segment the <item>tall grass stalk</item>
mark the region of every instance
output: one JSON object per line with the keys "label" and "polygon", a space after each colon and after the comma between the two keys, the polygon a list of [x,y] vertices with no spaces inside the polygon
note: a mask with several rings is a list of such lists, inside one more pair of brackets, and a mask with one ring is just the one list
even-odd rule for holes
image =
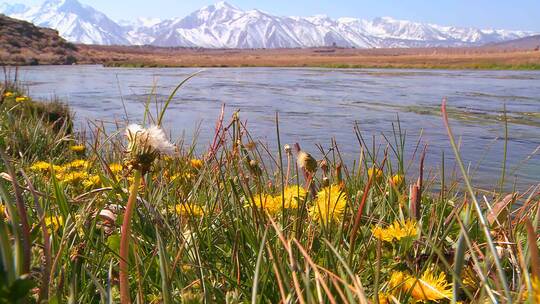
{"label": "tall grass stalk", "polygon": [[129,276],[129,246],[131,235],[131,219],[136,205],[138,192],[141,180],[141,170],[135,170],[134,175],[133,182],[130,187],[129,197],[127,203],[122,224],[120,244],[119,260],[120,270],[120,278],[119,276],[121,301],[122,304],[127,304],[131,303]]}
{"label": "tall grass stalk", "polygon": [[511,296],[507,280],[498,254],[493,241],[489,227],[486,221],[479,203],[476,198],[476,195],[471,184],[466,170],[460,155],[459,150],[456,144],[450,127],[446,110],[446,97],[442,103],[441,110],[445,126],[447,130],[451,145],[455,155],[458,164],[461,170],[466,187],[473,203],[474,208],[476,211],[480,226],[484,233],[490,250],[496,265],[496,268],[502,285],[504,289],[505,296],[508,303],[512,303],[512,296]]}

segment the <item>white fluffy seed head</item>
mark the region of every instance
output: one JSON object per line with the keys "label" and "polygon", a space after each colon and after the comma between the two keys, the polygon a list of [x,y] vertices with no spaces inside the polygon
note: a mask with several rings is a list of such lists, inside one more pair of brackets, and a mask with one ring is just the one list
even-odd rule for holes
{"label": "white fluffy seed head", "polygon": [[166,139],[165,134],[161,128],[157,126],[152,126],[146,129],[137,124],[131,124],[126,129],[126,136],[128,140],[128,147],[127,152],[129,155],[128,165],[132,168],[147,172],[151,167],[154,160],[161,155],[173,155],[175,152],[175,146]]}
{"label": "white fluffy seed head", "polygon": [[171,155],[175,153],[175,146],[170,142],[166,138],[164,131],[160,127],[156,126],[152,126],[148,129],[147,129],[149,145],[161,154],[166,155]]}
{"label": "white fluffy seed head", "polygon": [[166,139],[165,134],[161,128],[157,126],[152,126],[146,129],[141,126],[137,124],[132,124],[127,127],[126,132],[126,137],[128,138],[129,144],[128,153],[135,149],[141,151],[145,151],[150,153],[154,153],[156,152],[163,155],[170,155],[174,154],[175,150],[175,146]]}

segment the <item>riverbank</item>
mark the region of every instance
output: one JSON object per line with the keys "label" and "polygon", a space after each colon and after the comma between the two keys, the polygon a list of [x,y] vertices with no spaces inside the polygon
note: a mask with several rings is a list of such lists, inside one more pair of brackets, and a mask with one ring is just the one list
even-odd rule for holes
{"label": "riverbank", "polygon": [[[59,302],[69,299],[76,303],[136,300],[141,303],[238,303],[252,302],[407,303],[413,301],[448,303],[453,299],[468,303],[491,301],[534,302],[540,290],[540,257],[538,252],[539,194],[537,187],[525,193],[483,192],[454,180],[439,179],[439,186],[426,176],[421,149],[414,159],[404,159],[404,136],[399,125],[381,153],[364,142],[361,146],[357,165],[348,168],[342,163],[339,147],[334,145],[318,152],[304,150],[302,144],[280,142],[279,117],[275,119],[277,141],[270,147],[253,140],[239,113],[224,113],[217,121],[214,139],[203,153],[195,156],[193,146],[179,141],[173,146],[160,128],[146,129],[132,125],[126,131],[125,122],[118,122],[118,132],[108,132],[98,124],[92,126],[90,139],[68,130],[67,124],[48,119],[14,86],[1,89],[0,116],[1,192],[0,229],[2,276],[8,291],[0,293],[0,301],[15,303],[29,300]],[[147,105],[146,124],[159,124],[167,113],[170,97]],[[457,145],[448,131],[464,180],[469,181],[469,176],[459,157]],[[407,172],[409,160],[419,164],[417,172]],[[443,106],[441,124],[449,123]]]}
{"label": "riverbank", "polygon": [[332,48],[290,49],[202,49],[176,48],[103,46],[90,46],[80,45],[79,63],[99,63],[107,66],[122,67],[318,67],[341,68],[403,68],[426,69],[484,69],[503,70],[507,69],[530,70],[540,70],[540,51],[492,48],[487,47],[477,48],[435,48],[413,49],[354,49]]}

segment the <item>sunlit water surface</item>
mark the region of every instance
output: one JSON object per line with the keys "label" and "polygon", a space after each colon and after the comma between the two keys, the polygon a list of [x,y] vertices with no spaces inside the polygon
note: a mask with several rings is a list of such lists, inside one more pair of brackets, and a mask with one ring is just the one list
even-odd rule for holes
{"label": "sunlit water surface", "polygon": [[[427,167],[434,172],[440,168],[443,150],[445,154],[447,172],[454,170],[454,159],[439,111],[442,98],[447,96],[449,109],[453,113],[451,123],[455,135],[460,137],[461,153],[475,179],[476,185],[492,189],[499,181],[504,152],[504,124],[501,119],[505,105],[509,122],[507,190],[515,183],[521,190],[540,181],[540,156],[537,150],[540,145],[540,71],[477,71],[408,70],[282,68],[217,68],[206,70],[188,82],[178,93],[165,116],[165,127],[176,137],[185,136],[189,141],[198,129],[199,153],[206,148],[213,137],[215,122],[224,103],[228,117],[239,108],[241,120],[246,120],[250,131],[255,138],[277,151],[275,115],[279,113],[281,143],[300,142],[303,148],[320,157],[316,144],[329,149],[332,137],[336,140],[348,165],[358,158],[359,144],[353,128],[356,122],[370,147],[374,135],[377,145],[385,145],[382,133],[393,142],[392,125],[398,115],[402,128],[407,134],[406,158],[412,158],[419,135],[428,146]],[[103,120],[112,131],[115,127],[111,122],[125,119],[124,103],[130,122],[141,121],[149,93],[155,88],[157,100],[164,101],[177,84],[197,70],[183,68],[149,69],[106,68],[99,66],[42,66],[21,68],[19,75],[32,96],[46,99],[59,98],[67,103],[76,114],[77,126],[84,128],[89,120]],[[416,169],[413,165],[407,175],[416,176]]]}

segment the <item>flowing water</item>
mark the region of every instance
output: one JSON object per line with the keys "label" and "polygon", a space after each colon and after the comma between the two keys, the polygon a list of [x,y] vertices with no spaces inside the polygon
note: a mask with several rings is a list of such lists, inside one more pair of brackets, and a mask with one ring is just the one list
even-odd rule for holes
{"label": "flowing water", "polygon": [[[227,118],[235,110],[239,109],[241,119],[246,120],[253,137],[277,150],[275,115],[279,112],[281,143],[300,142],[303,148],[320,157],[316,143],[330,148],[331,139],[335,138],[346,161],[350,163],[358,158],[359,144],[353,127],[357,124],[369,146],[374,136],[377,144],[385,145],[382,133],[393,141],[392,126],[399,114],[402,129],[407,131],[407,158],[412,158],[419,135],[428,146],[427,167],[435,170],[439,169],[443,150],[445,154],[447,171],[454,169],[453,155],[440,114],[440,105],[443,97],[447,97],[454,135],[459,138],[462,156],[467,163],[477,185],[492,189],[498,182],[504,157],[504,133],[503,111],[506,106],[509,134],[508,141],[507,190],[515,182],[520,189],[540,182],[540,71],[476,71],[281,68],[216,68],[206,70],[191,80],[180,90],[165,116],[165,126],[175,137],[185,134],[188,139],[199,129],[199,150],[206,148],[213,137],[215,122],[219,115],[222,104],[226,104]],[[99,66],[42,66],[21,68],[19,76],[33,97],[46,98],[59,98],[69,104],[76,115],[78,126],[85,126],[88,119],[105,121],[108,126],[116,128],[111,122],[125,119],[124,105],[131,122],[141,121],[148,94],[155,88],[157,99],[163,102],[178,83],[197,70],[182,68],[153,69],[107,68]]]}

